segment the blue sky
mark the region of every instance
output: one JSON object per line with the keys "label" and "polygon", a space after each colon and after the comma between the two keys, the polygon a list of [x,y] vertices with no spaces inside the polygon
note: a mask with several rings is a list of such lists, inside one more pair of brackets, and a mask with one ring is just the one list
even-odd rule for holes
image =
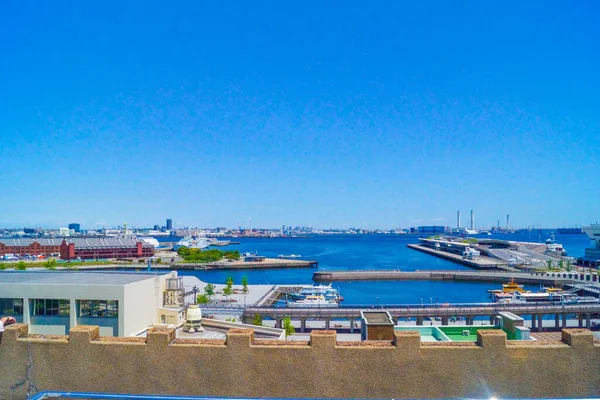
{"label": "blue sky", "polygon": [[600,220],[600,31],[598,2],[385,2],[186,2],[110,1],[101,2],[3,2],[0,6],[0,178],[1,226],[61,226],[78,221],[86,228],[119,225],[150,226],[170,216],[178,226],[246,226],[251,216],[255,226],[308,225],[316,227],[390,228],[434,224],[454,225],[456,210],[462,210],[465,223],[470,209],[475,209],[477,226],[487,228],[510,213],[514,226],[571,226]]}

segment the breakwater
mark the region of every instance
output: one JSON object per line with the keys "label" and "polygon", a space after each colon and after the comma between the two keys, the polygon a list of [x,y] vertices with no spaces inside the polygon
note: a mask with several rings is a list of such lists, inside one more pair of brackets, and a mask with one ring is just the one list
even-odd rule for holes
{"label": "breakwater", "polygon": [[411,271],[411,272],[392,270],[363,270],[359,271],[318,271],[313,274],[313,281],[318,282],[349,281],[368,281],[391,280],[432,280],[455,281],[484,282],[501,282],[505,283],[513,278],[520,283],[527,284],[562,285],[570,282],[579,281],[589,282],[593,284],[598,284],[598,276],[590,274],[566,273],[511,272],[493,271]]}
{"label": "breakwater", "polygon": [[508,269],[508,265],[504,261],[486,256],[482,256],[478,259],[473,260],[465,259],[460,255],[434,249],[417,244],[407,244],[407,247],[419,251],[439,257],[477,269]]}

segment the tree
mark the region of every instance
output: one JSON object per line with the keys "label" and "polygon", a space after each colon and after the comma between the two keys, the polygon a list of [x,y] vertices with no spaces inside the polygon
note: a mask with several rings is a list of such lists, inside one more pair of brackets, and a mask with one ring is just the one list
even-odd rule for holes
{"label": "tree", "polygon": [[190,255],[190,250],[189,248],[185,246],[181,246],[177,251],[177,254],[183,257]]}
{"label": "tree", "polygon": [[286,336],[286,337],[295,333],[295,328],[292,326],[290,317],[285,317],[283,320],[283,329],[285,330]]}
{"label": "tree", "polygon": [[243,293],[246,294],[248,293],[248,280],[247,276],[243,276],[241,280],[241,284],[243,285]]}
{"label": "tree", "polygon": [[20,261],[16,263],[15,269],[18,270],[26,270],[27,266],[27,265],[24,261]]}
{"label": "tree", "polygon": [[227,297],[227,301],[229,301],[229,297],[233,292],[233,287],[232,289],[233,283],[233,278],[230,276],[229,276],[226,281],[226,286],[223,290],[223,294]]}
{"label": "tree", "polygon": [[57,263],[56,259],[52,258],[50,258],[44,262],[43,265],[46,269],[51,270],[55,270],[56,268]]}
{"label": "tree", "polygon": [[197,303],[200,304],[206,304],[210,302],[210,298],[205,294],[201,294],[197,296]]}
{"label": "tree", "polygon": [[572,270],[572,264],[570,260],[567,260],[566,265],[566,270],[567,272],[571,272]]}
{"label": "tree", "polygon": [[223,290],[223,294],[227,297],[227,301],[229,301],[229,297],[233,292],[233,290],[231,286],[226,286]]}
{"label": "tree", "polygon": [[562,259],[558,261],[558,268],[561,270],[563,270],[564,266],[564,262]]}
{"label": "tree", "polygon": [[209,300],[212,296],[214,296],[215,285],[214,285],[210,283],[206,285],[204,289],[205,295],[208,296]]}
{"label": "tree", "polygon": [[551,260],[547,260],[546,263],[548,267],[549,271],[550,270],[552,269],[553,261]]}
{"label": "tree", "polygon": [[262,326],[262,316],[261,318],[260,314],[255,314],[254,318],[253,319],[252,324],[258,326]]}
{"label": "tree", "polygon": [[240,252],[237,250],[233,251],[227,251],[223,252],[223,257],[229,260],[238,260],[241,256]]}

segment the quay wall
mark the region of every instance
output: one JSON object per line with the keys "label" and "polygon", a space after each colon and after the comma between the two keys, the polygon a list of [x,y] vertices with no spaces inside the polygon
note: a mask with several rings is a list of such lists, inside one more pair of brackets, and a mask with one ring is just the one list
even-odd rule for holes
{"label": "quay wall", "polygon": [[440,251],[427,247],[416,244],[407,244],[407,247],[419,251],[429,254],[477,269],[486,269],[507,268],[507,264],[500,260],[482,255],[481,258],[477,260],[472,260],[464,259],[460,256],[456,254]]}
{"label": "quay wall", "polygon": [[435,271],[405,271],[383,270],[364,270],[360,271],[318,271],[313,273],[313,281],[318,282],[347,281],[370,280],[370,281],[381,280],[448,280],[474,282],[498,282],[507,283],[511,278],[515,278],[519,283],[534,284],[560,285],[570,281],[570,280],[545,274],[537,273],[516,273],[485,271],[469,272]]}
{"label": "quay wall", "polygon": [[227,340],[175,339],[174,329],[152,329],[145,338],[99,338],[99,327],[79,326],[72,328],[69,336],[27,335],[27,325],[16,324],[6,328],[0,347],[0,398],[25,399],[29,388],[31,393],[41,390],[232,397],[396,398],[489,398],[493,396],[509,398],[529,398],[552,397],[557,398],[596,397],[600,395],[600,344],[594,342],[592,333],[583,329],[564,329],[561,341],[507,342],[505,332],[496,330],[479,331],[477,343],[421,343],[418,332],[395,332],[392,341],[338,342],[334,331],[313,331],[308,342],[255,341],[252,330],[231,329],[227,334]]}

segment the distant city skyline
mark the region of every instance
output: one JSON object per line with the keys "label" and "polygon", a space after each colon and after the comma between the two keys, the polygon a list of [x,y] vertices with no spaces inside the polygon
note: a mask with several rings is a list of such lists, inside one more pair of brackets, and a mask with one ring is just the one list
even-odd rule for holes
{"label": "distant city skyline", "polygon": [[290,3],[272,4],[184,2],[169,4],[133,1],[122,3],[7,3],[0,5],[0,53],[0,140],[1,227],[64,227],[75,221],[85,230],[122,225],[150,227],[172,217],[173,224],[202,227],[237,226],[273,227],[305,225],[317,228],[395,229],[421,225],[455,226],[456,210],[463,210],[465,228],[472,208],[476,213],[476,228],[490,228],[510,214],[513,228],[586,226],[600,219],[598,174],[600,147],[600,67],[598,2],[456,3]]}

